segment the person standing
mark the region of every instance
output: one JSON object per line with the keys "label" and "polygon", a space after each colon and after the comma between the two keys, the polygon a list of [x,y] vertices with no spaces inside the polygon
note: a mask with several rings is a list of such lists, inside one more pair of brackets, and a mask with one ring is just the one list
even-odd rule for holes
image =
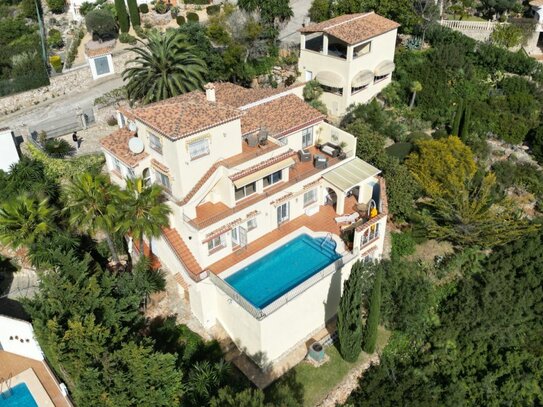
{"label": "person standing", "polygon": [[80,149],[79,148],[79,140],[77,135],[77,131],[74,131],[72,135],[72,139],[75,145],[76,150]]}

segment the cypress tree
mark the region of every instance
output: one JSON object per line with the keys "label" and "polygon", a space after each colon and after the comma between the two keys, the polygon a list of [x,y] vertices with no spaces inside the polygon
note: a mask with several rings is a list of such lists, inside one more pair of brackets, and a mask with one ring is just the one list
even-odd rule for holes
{"label": "cypress tree", "polygon": [[368,353],[374,353],[377,339],[378,322],[379,324],[381,301],[381,292],[382,272],[381,268],[378,268],[373,287],[372,292],[369,313],[365,328],[363,344],[363,350]]}
{"label": "cypress tree", "polygon": [[464,113],[460,130],[460,134],[459,135],[462,141],[466,142],[468,140],[469,136],[469,130],[471,111],[471,110],[468,104],[464,111]]}
{"label": "cypress tree", "polygon": [[127,0],[129,14],[130,16],[131,23],[134,28],[141,25],[139,11],[136,0]]}
{"label": "cypress tree", "polygon": [[361,313],[362,299],[361,286],[362,272],[364,268],[362,263],[357,262],[352,266],[350,277],[344,284],[344,290],[340,302],[338,311],[337,328],[339,343],[339,351],[344,360],[351,362],[356,361],[361,351],[362,337],[362,328]]}
{"label": "cypress tree", "polygon": [[115,0],[114,2],[120,29],[122,33],[126,33],[129,31],[130,25],[130,24],[126,7],[125,1],[123,0]]}
{"label": "cypress tree", "polygon": [[456,136],[458,136],[460,131],[460,126],[462,117],[464,110],[464,104],[462,99],[458,104],[457,109],[453,122],[451,131],[451,135]]}

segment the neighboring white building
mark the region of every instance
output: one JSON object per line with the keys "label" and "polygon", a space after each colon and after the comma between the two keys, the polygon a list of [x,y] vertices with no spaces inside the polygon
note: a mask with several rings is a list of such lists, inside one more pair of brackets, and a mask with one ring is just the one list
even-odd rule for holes
{"label": "neighboring white building", "polygon": [[356,14],[344,15],[319,23],[307,25],[299,30],[301,34],[300,47],[300,56],[298,64],[301,81],[308,81],[314,79],[321,83],[325,91],[322,97],[331,114],[337,116],[342,115],[351,104],[367,102],[391,82],[391,75],[395,67],[394,60],[398,23],[371,12]]}
{"label": "neighboring white building", "polygon": [[12,131],[8,128],[2,128],[0,131],[0,170],[7,172],[9,171],[11,166],[19,161],[19,154],[16,145],[14,137]]}
{"label": "neighboring white building", "polygon": [[100,43],[93,41],[89,41],[85,46],[85,57],[89,65],[93,79],[96,80],[111,75],[115,73],[114,68],[112,53],[115,46],[116,40],[111,40],[109,41]]}
{"label": "neighboring white building", "polygon": [[[131,110],[119,107],[118,116],[121,128],[101,141],[111,179],[122,186],[126,177],[140,176],[163,187],[172,211],[169,228],[164,229],[161,237],[152,241],[153,251],[183,288],[193,314],[207,330],[219,324],[239,347],[262,367],[279,360],[335,316],[344,280],[349,276],[351,265],[358,259],[381,259],[387,216],[385,184],[377,169],[357,158],[355,137],[325,122],[324,116],[301,99],[302,85],[284,89],[247,89],[228,83],[207,84],[205,93],[197,91]],[[269,302],[259,307],[225,279],[302,234],[307,234],[319,253],[335,246],[334,260],[289,286],[276,292]],[[296,276],[298,271],[292,263],[304,259],[288,259],[279,270]],[[274,282],[257,281],[253,290],[272,290]]]}

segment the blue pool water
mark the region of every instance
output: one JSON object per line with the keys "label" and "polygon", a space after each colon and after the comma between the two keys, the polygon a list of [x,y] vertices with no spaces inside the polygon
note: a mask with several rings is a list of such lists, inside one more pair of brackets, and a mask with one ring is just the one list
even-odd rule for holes
{"label": "blue pool water", "polygon": [[228,283],[253,305],[259,308],[263,308],[339,258],[340,256],[335,250],[336,243],[329,239],[325,242],[325,238],[313,238],[304,233],[230,276],[224,280]]}
{"label": "blue pool water", "polygon": [[3,407],[38,407],[38,406],[25,383],[21,383],[11,388],[11,391],[6,391],[0,394],[0,406]]}

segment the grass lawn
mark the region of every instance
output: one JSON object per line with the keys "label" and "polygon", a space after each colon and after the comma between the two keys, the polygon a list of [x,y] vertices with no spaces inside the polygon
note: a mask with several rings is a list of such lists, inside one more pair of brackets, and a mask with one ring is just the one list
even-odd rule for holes
{"label": "grass lawn", "polygon": [[[320,367],[316,368],[306,362],[302,362],[294,368],[296,381],[303,386],[304,398],[304,406],[312,407],[324,399],[328,392],[334,388],[344,377],[351,369],[367,361],[370,356],[362,351],[357,362],[352,363],[344,362],[335,346],[329,346],[325,348],[326,353],[330,358],[328,362]],[[379,333],[377,343],[377,349],[382,350],[389,338],[390,332],[379,326]]]}

